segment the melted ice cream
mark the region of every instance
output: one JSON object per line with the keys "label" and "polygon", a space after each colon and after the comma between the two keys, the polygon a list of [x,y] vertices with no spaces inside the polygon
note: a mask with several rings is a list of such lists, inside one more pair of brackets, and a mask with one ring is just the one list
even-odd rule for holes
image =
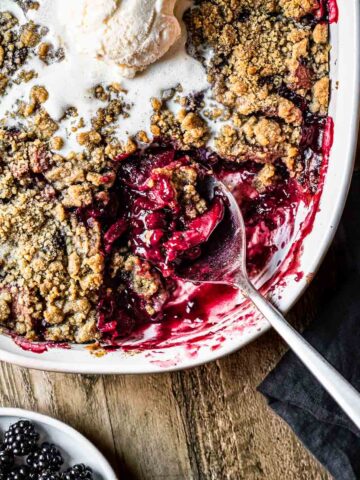
{"label": "melted ice cream", "polygon": [[[56,48],[61,47],[65,50],[65,59],[60,62],[47,65],[35,57],[24,66],[28,70],[33,68],[39,75],[28,83],[14,84],[0,101],[0,119],[15,108],[18,101],[28,101],[31,88],[35,85],[44,85],[50,95],[44,106],[54,120],[59,121],[69,107],[76,107],[79,115],[85,122],[84,130],[88,130],[91,118],[95,115],[98,108],[104,106],[103,102],[95,100],[91,92],[95,85],[105,86],[119,81],[125,91],[124,100],[129,106],[129,118],[121,117],[115,126],[117,138],[124,140],[142,130],[146,131],[151,139],[150,120],[152,113],[151,98],[156,97],[160,98],[163,91],[181,85],[183,95],[208,89],[205,71],[201,64],[188,55],[185,48],[186,40],[186,29],[181,19],[185,10],[191,5],[191,0],[179,0],[172,15],[174,1],[154,0],[122,0],[121,2],[96,0],[41,0],[39,10],[30,10],[27,14],[27,19],[48,27],[49,33],[41,40],[50,43]],[[147,15],[152,15],[152,22],[148,22],[147,31],[154,25],[157,32],[154,36],[157,47],[153,47],[147,58],[146,51],[149,47],[151,35],[145,34],[138,40],[143,47],[142,53],[133,45],[133,56],[130,52],[125,63],[130,71],[141,69],[148,64],[148,68],[131,79],[124,78],[117,62],[110,60],[117,55],[108,46],[105,53],[105,41],[102,48],[97,42],[96,35],[92,42],[98,44],[99,49],[85,47],[73,34],[74,23],[85,22],[84,31],[92,25],[104,21],[108,24],[105,29],[110,38],[110,24],[115,27],[117,20],[127,9],[131,11],[139,9],[142,3],[147,4]],[[62,153],[80,149],[71,130],[71,125],[61,122],[61,130],[56,133],[65,139],[65,148]],[[9,6],[17,4],[9,0],[4,0],[5,4],[0,6],[1,10],[7,10]],[[89,2],[93,8],[83,18],[82,10]],[[124,27],[130,40],[134,34],[133,27]],[[93,7],[99,4],[107,4],[106,10]],[[181,31],[179,38],[171,45],[178,35],[178,24]],[[163,56],[153,63],[163,52]],[[107,14],[109,18],[104,20]]]}

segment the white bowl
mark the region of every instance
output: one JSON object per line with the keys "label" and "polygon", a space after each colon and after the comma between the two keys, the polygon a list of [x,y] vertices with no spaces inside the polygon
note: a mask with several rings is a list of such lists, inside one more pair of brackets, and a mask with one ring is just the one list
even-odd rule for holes
{"label": "white bowl", "polygon": [[[331,41],[332,45],[331,60],[332,95],[330,107],[330,114],[335,122],[334,141],[329,161],[319,208],[313,206],[317,212],[311,231],[301,243],[302,253],[297,252],[295,257],[291,253],[282,250],[282,264],[280,268],[272,267],[269,272],[272,299],[283,312],[287,311],[301,295],[319,266],[332,240],[341,216],[350,184],[356,147],[359,106],[359,87],[360,83],[359,64],[360,55],[359,12],[359,0],[339,0],[339,23],[331,25]],[[213,360],[237,350],[269,328],[268,323],[251,309],[243,309],[241,320],[236,316],[229,316],[221,321],[204,326],[200,324],[184,324],[184,327],[172,332],[171,338],[156,345],[149,340],[145,349],[143,340],[138,351],[133,343],[130,353],[123,350],[110,353],[100,358],[90,355],[84,346],[74,346],[70,350],[50,349],[40,355],[21,349],[8,337],[4,335],[0,336],[0,360],[31,368],[68,372],[91,373],[145,373],[166,371],[191,367]],[[297,228],[289,246],[300,243],[307,215],[312,215],[303,211],[297,215],[296,222]],[[158,327],[152,325],[146,333],[146,339],[151,339]],[[294,261],[298,262],[296,269],[289,269]]]}
{"label": "white bowl", "polygon": [[30,411],[13,408],[0,408],[0,430],[2,435],[9,426],[20,420],[29,420],[33,422],[37,430],[40,434],[40,442],[47,441],[54,444],[59,447],[63,456],[65,463],[65,467],[76,464],[83,463],[91,467],[94,473],[94,480],[117,480],[115,473],[105,458],[96,447],[77,431],[64,423],[50,417]]}

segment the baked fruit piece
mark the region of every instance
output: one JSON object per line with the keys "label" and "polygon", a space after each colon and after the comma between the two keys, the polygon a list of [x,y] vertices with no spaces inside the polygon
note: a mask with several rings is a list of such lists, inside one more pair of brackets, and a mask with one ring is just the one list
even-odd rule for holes
{"label": "baked fruit piece", "polygon": [[118,172],[114,193],[118,200],[118,207],[111,220],[107,215],[106,209],[101,221],[109,225],[104,235],[104,246],[107,258],[105,269],[105,287],[100,301],[99,328],[105,335],[125,335],[133,328],[135,320],[141,322],[161,320],[164,306],[171,296],[174,283],[173,276],[176,265],[183,261],[196,259],[201,253],[201,247],[208,239],[222,219],[224,208],[222,200],[211,187],[211,173],[184,152],[175,150],[172,146],[156,146],[143,153],[139,152],[121,163]]}

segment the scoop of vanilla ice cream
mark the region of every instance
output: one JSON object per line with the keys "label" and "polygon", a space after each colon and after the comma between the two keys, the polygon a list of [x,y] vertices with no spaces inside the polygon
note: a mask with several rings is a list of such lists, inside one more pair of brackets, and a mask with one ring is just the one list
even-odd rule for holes
{"label": "scoop of vanilla ice cream", "polygon": [[164,55],[181,35],[181,26],[174,14],[176,0],[75,0],[59,2],[59,15],[66,24],[72,31],[72,40],[79,51],[116,64],[120,67],[122,75],[132,78],[137,72],[145,69]]}

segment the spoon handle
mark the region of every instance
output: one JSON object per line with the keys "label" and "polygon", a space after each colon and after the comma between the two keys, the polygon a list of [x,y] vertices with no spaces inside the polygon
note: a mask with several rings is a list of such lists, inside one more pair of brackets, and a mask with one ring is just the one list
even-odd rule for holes
{"label": "spoon handle", "polygon": [[360,427],[360,394],[328,361],[305,340],[286,320],[278,310],[253,287],[247,290],[246,294],[253,303],[285,341],[302,362],[317,379],[343,410],[359,429]]}

